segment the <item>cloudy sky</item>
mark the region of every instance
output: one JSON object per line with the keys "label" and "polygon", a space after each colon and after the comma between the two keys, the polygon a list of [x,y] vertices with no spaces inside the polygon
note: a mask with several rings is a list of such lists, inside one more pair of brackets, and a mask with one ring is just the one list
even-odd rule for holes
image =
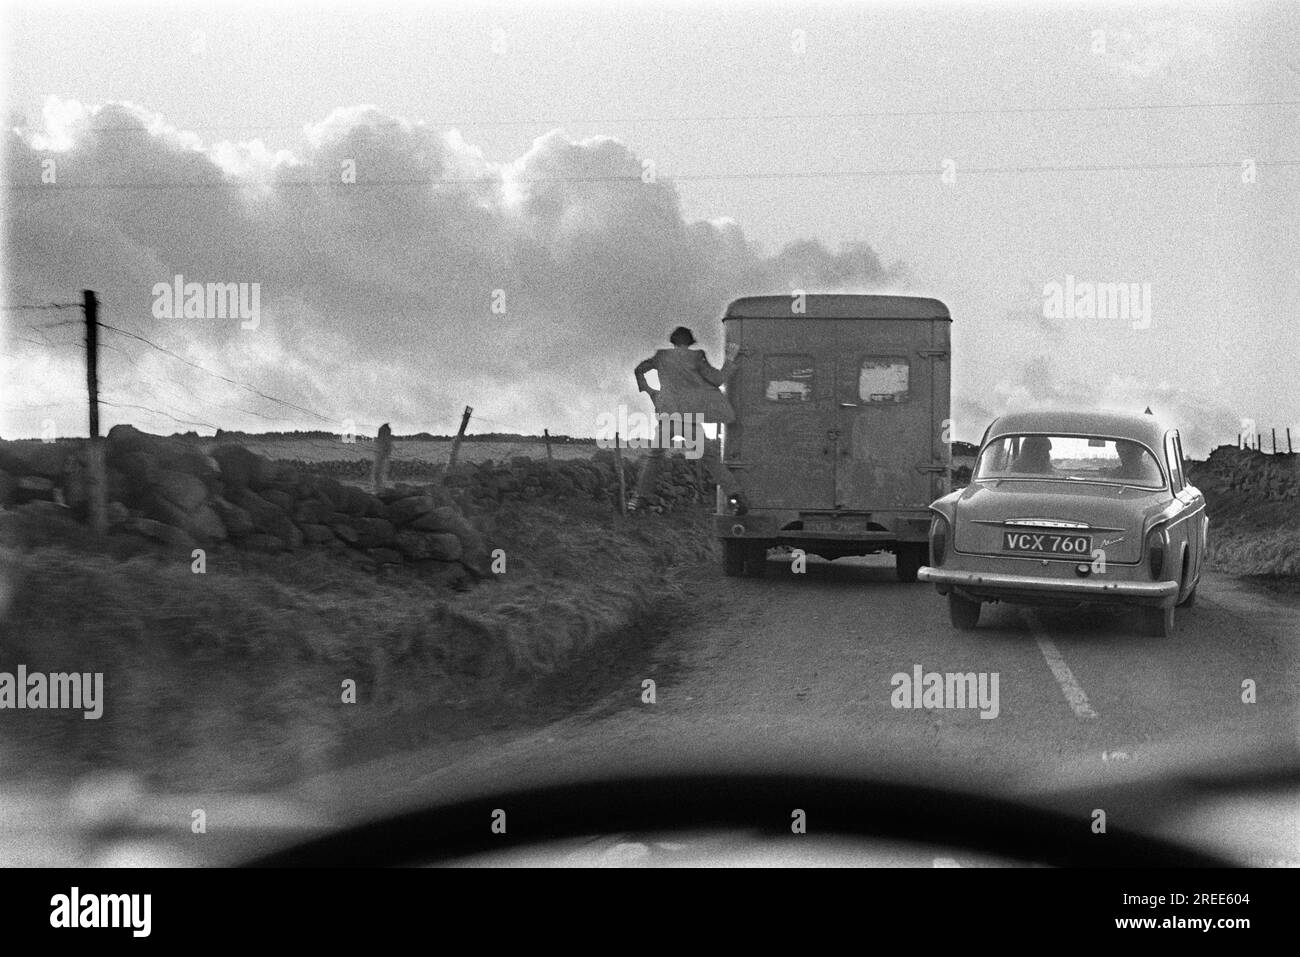
{"label": "cloudy sky", "polygon": [[[624,403],[641,410],[630,368],[686,323],[718,363],[721,311],[731,297],[795,289],[905,292],[941,298],[953,311],[955,437],[975,441],[994,414],[1044,402],[1158,410],[1179,420],[1194,455],[1235,437],[1243,418],[1300,432],[1300,258],[1295,244],[1300,217],[1300,8],[1290,3],[1108,5],[927,3],[757,4],[89,4],[8,4],[2,18],[6,117],[0,436],[85,433],[84,376],[74,312],[10,307],[73,300],[89,287],[103,300],[102,321],[163,347],[106,330],[102,363],[105,425],[127,420],[154,431],[370,428],[390,420],[396,432],[453,431],[465,404],[475,407],[472,430],[593,434],[597,415]],[[186,281],[259,283],[260,321],[156,317],[154,286],[180,273]],[[1045,318],[1044,286],[1075,283],[1138,283],[1151,290],[1150,326],[1114,318]]]}

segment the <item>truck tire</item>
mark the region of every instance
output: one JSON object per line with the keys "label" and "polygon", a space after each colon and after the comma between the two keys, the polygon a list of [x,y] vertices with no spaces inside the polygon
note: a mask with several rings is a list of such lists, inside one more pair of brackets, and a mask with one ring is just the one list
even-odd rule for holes
{"label": "truck tire", "polygon": [[729,577],[737,577],[745,574],[746,558],[746,541],[735,539],[723,539],[723,566],[724,574]]}
{"label": "truck tire", "polygon": [[1175,607],[1142,607],[1140,611],[1142,616],[1143,633],[1148,637],[1169,638],[1173,636],[1175,627]]}
{"label": "truck tire", "polygon": [[896,574],[900,582],[909,583],[916,582],[919,569],[924,564],[927,552],[927,546],[921,543],[900,543],[896,550]]}
{"label": "truck tire", "polygon": [[982,606],[981,602],[970,600],[949,592],[948,601],[950,620],[952,625],[959,630],[969,631],[974,630],[977,626]]}

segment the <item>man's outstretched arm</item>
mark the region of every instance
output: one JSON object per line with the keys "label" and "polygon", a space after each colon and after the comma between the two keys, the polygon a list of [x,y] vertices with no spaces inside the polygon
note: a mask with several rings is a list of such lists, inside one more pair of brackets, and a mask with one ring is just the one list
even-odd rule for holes
{"label": "man's outstretched arm", "polygon": [[716,369],[711,365],[703,352],[698,353],[697,367],[700,374],[706,381],[715,386],[724,385],[736,370],[735,360],[741,351],[739,345],[729,344],[725,361],[720,369]]}
{"label": "man's outstretched arm", "polygon": [[645,392],[653,394],[654,391],[649,385],[645,377],[646,373],[657,368],[655,358],[651,357],[643,361],[636,366],[634,371],[639,391]]}

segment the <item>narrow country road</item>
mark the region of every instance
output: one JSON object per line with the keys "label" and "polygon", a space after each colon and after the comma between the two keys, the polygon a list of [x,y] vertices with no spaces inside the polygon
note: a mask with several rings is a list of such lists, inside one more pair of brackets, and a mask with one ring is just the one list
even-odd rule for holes
{"label": "narrow country road", "polygon": [[[625,677],[622,687],[587,710],[523,736],[493,736],[449,763],[438,754],[377,762],[332,785],[346,805],[353,785],[373,796],[392,780],[391,798],[419,802],[510,786],[522,776],[545,776],[549,768],[596,773],[615,754],[623,762],[742,756],[775,768],[788,761],[857,759],[895,764],[916,761],[951,769],[956,786],[967,772],[991,779],[1049,780],[1068,768],[1138,761],[1180,749],[1287,736],[1294,741],[1300,680],[1300,604],[1206,573],[1194,608],[1183,610],[1173,639],[1142,638],[1132,613],[987,606],[977,632],[957,632],[948,622],[946,604],[928,585],[897,583],[889,556],[814,564],[801,576],[773,558],[763,579],[726,578],[716,569],[702,568],[691,589],[708,600],[704,614],[684,623],[654,665]],[[893,708],[891,677],[920,665],[924,672],[997,672],[1000,701],[997,717],[981,718],[978,710]],[[1242,703],[1242,682],[1255,681],[1258,703]],[[644,702],[644,680],[655,680],[653,704]]]}

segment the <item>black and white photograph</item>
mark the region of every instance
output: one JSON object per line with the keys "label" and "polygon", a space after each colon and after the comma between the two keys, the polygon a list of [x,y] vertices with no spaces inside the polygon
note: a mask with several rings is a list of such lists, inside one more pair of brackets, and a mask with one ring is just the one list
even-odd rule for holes
{"label": "black and white photograph", "polygon": [[[893,869],[914,888],[1013,886],[1039,903],[986,905],[1009,935],[1049,920],[1056,934],[1205,934],[1228,949],[1268,924],[1244,882],[1300,863],[1300,6],[1289,0],[1206,2],[499,0],[495,2],[15,2],[0,11],[5,116],[0,267],[0,879],[30,893],[8,916],[57,940],[187,940],[185,916],[164,895],[206,878],[218,889],[322,886],[253,872],[342,868],[331,893],[368,893],[363,869],[403,869],[393,887],[469,886],[417,870],[622,869]],[[1052,875],[1068,868],[1098,875],[1085,904]],[[910,892],[872,905],[935,919]]]}

